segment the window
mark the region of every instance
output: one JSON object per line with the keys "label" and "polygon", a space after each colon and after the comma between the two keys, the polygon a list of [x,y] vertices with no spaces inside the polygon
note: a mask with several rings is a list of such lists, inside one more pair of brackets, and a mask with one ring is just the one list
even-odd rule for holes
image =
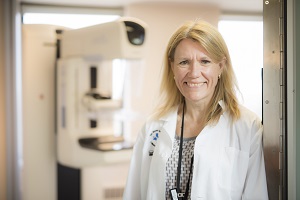
{"label": "window", "polygon": [[263,24],[262,20],[248,20],[244,21],[230,20],[221,20],[218,25],[219,29],[225,40],[229,49],[231,57],[233,67],[235,71],[241,95],[239,99],[241,103],[254,112],[260,117],[262,118],[262,79],[263,57]]}

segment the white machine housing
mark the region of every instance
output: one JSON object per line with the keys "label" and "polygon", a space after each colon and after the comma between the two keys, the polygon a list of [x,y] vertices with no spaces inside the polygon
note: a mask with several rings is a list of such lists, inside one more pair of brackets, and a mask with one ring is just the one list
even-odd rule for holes
{"label": "white machine housing", "polygon": [[68,31],[64,32],[62,36],[62,41],[61,58],[80,57],[102,59],[110,60],[111,59],[140,59],[144,56],[145,50],[144,46],[145,32],[145,23],[137,19],[133,18],[121,18],[113,22],[105,23],[85,28]]}
{"label": "white machine housing", "polygon": [[[130,160],[132,149],[132,144],[126,141],[123,136],[123,122],[119,114],[123,107],[123,100],[122,91],[118,94],[114,94],[112,81],[114,80],[115,59],[121,60],[120,64],[117,68],[118,73],[124,74],[124,68],[132,61],[142,59],[145,52],[145,24],[137,19],[120,18],[119,20],[81,29],[64,31],[61,38],[61,57],[57,63],[57,136],[58,162],[66,166],[78,168],[116,163]],[[120,77],[125,77],[117,75],[118,82],[120,88],[125,87]]]}

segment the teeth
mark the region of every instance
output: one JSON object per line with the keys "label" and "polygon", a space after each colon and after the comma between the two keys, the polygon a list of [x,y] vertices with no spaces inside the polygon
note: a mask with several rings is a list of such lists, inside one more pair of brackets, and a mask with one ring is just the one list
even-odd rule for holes
{"label": "teeth", "polygon": [[191,87],[198,87],[203,85],[205,83],[203,82],[201,83],[186,83]]}

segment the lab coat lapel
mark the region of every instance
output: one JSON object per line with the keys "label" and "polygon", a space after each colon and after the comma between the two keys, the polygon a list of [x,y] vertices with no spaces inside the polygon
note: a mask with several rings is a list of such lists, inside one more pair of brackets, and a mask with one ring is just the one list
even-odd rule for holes
{"label": "lab coat lapel", "polygon": [[163,123],[161,128],[161,132],[158,140],[157,145],[155,148],[156,153],[154,155],[152,159],[150,174],[149,179],[149,184],[148,188],[147,199],[165,199],[165,170],[167,160],[171,154],[172,150],[172,145],[174,140],[175,134],[176,125],[177,117],[177,109],[160,119]]}
{"label": "lab coat lapel", "polygon": [[172,144],[175,136],[176,127],[177,117],[177,109],[174,110],[164,117],[162,118],[163,122],[164,120],[163,129],[169,137],[171,140],[172,142]]}

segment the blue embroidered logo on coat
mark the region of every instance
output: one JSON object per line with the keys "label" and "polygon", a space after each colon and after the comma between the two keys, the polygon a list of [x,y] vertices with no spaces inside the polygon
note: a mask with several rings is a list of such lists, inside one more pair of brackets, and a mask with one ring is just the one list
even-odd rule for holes
{"label": "blue embroidered logo on coat", "polygon": [[153,156],[154,151],[154,147],[156,146],[157,141],[159,137],[159,133],[162,131],[159,130],[155,130],[151,132],[150,137],[152,137],[151,141],[150,142],[151,146],[152,144],[152,149],[149,150],[149,156]]}
{"label": "blue embroidered logo on coat", "polygon": [[150,135],[151,138],[152,136],[151,145],[155,147],[156,144],[159,137],[159,133],[162,131],[159,130],[154,130]]}

